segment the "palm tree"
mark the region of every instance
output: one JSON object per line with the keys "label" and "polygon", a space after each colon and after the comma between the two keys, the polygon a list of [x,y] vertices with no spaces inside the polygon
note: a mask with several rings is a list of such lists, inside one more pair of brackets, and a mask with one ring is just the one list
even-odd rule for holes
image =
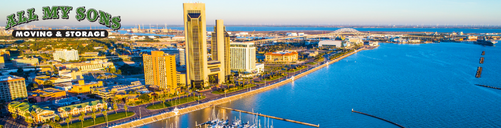
{"label": "palm tree", "polygon": [[116,111],[118,108],[117,103],[116,101],[113,105],[113,109],[115,112],[116,115],[117,113],[117,111]]}
{"label": "palm tree", "polygon": [[68,119],[68,118],[64,121],[67,123],[67,127],[69,128],[69,125],[71,118]]}
{"label": "palm tree", "polygon": [[83,128],[83,125],[85,113],[83,112],[82,111],[79,117],[80,122],[81,120],[81,124],[82,128]]}
{"label": "palm tree", "polygon": [[164,96],[162,99],[161,97],[163,107],[165,108],[165,102],[166,98]]}
{"label": "palm tree", "polygon": [[33,121],[31,117],[30,118],[31,114],[29,113],[25,113],[25,120],[28,124],[28,128],[29,127],[32,125],[30,124],[34,122]]}
{"label": "palm tree", "polygon": [[128,109],[127,104],[124,104],[124,108],[126,115],[127,118],[127,113]]}
{"label": "palm tree", "polygon": [[70,123],[71,125],[72,122],[71,121],[73,117],[72,114],[69,114],[68,119],[69,117]]}
{"label": "palm tree", "polygon": [[102,110],[102,113],[105,117],[107,124],[108,127],[108,120],[107,116],[108,114],[106,108],[103,112]]}
{"label": "palm tree", "polygon": [[92,117],[94,121],[94,125],[95,125],[96,113],[96,109],[94,108],[92,108],[93,113],[92,111]]}

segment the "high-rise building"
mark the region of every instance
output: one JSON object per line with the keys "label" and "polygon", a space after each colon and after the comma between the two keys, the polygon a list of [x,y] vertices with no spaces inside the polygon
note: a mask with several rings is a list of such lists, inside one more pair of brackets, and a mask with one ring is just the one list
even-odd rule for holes
{"label": "high-rise building", "polygon": [[145,79],[145,83],[146,85],[157,86],[162,89],[166,89],[171,93],[175,93],[175,91],[178,87],[177,82],[177,74],[176,68],[175,55],[168,55],[161,51],[153,51],[152,50],[151,55],[143,54],[144,71]]}
{"label": "high-rise building", "polygon": [[231,55],[230,59],[230,65],[232,70],[247,71],[251,71],[255,69],[256,67],[256,48],[254,47],[254,43],[231,43],[230,46],[231,53],[229,54]]}
{"label": "high-rise building", "polygon": [[78,60],[79,60],[79,57],[78,50],[73,50],[75,49],[70,50],[64,49],[56,49],[56,50],[53,54],[54,60],[62,60],[64,59],[65,61]]}
{"label": "high-rise building", "polygon": [[218,78],[222,83],[225,78],[228,79],[231,74],[230,59],[230,37],[228,33],[226,32],[225,27],[223,23],[223,20],[218,19],[217,21],[216,19],[216,25],[214,28],[214,32],[212,33],[211,50],[211,56],[212,60],[220,61],[221,65],[220,73],[218,77]]}
{"label": "high-rise building", "polygon": [[18,100],[22,100],[27,98],[28,97],[27,92],[25,81],[25,79],[21,77],[13,76],[0,76],[0,103],[4,102],[8,102]]}
{"label": "high-rise building", "polygon": [[208,86],[208,77],[207,56],[206,33],[206,26],[205,3],[183,3],[183,12],[186,46],[186,60],[187,80],[187,84],[197,87],[204,87]]}
{"label": "high-rise building", "polygon": [[186,65],[185,58],[185,50],[180,48],[175,48],[172,47],[168,48],[164,48],[159,50],[162,51],[165,53],[167,53],[171,55],[175,55],[176,57],[176,61],[178,66],[184,67]]}

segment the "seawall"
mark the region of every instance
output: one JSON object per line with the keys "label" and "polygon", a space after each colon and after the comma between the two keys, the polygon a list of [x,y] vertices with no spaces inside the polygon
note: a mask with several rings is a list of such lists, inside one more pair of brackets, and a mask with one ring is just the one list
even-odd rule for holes
{"label": "seawall", "polygon": [[[214,100],[196,105],[183,108],[179,108],[178,113],[178,115],[182,115],[188,113],[198,110],[204,109],[213,106],[237,100],[243,98],[247,96],[253,95],[270,90],[277,87],[287,84],[294,81],[290,79],[286,79],[277,83],[263,87],[253,90],[239,94],[234,95],[219,99]],[[158,121],[172,117],[177,115],[173,112],[171,111],[169,112],[159,113],[159,114],[132,121],[116,125],[110,127],[117,128],[128,128],[137,127]],[[309,74],[325,67],[328,65],[332,64],[361,51],[366,49],[363,48],[362,49],[356,50],[353,52],[342,56],[336,59],[332,60],[331,60],[327,63],[318,66],[302,73],[298,74],[293,78],[297,79],[303,77]]]}

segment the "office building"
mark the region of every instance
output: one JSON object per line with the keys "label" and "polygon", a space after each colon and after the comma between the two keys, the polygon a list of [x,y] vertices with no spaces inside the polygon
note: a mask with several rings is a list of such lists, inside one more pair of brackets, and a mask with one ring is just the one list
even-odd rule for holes
{"label": "office building", "polygon": [[229,54],[231,55],[230,59],[231,70],[244,71],[251,71],[255,69],[256,65],[256,48],[254,47],[254,43],[231,43],[230,46],[231,46],[230,49],[231,53]]}
{"label": "office building", "polygon": [[21,77],[13,76],[0,76],[0,103],[26,99],[28,97],[27,92],[25,81],[25,79]]}
{"label": "office building", "polygon": [[187,83],[195,87],[204,87],[208,86],[208,74],[207,59],[206,30],[205,3],[183,3],[183,13],[186,44],[185,48],[186,54],[186,59]]}
{"label": "office building", "polygon": [[74,50],[72,49],[73,50],[61,49],[56,49],[56,50],[53,54],[54,61],[55,60],[60,60],[60,61],[64,60],[66,61],[79,60],[79,57],[78,50]]}
{"label": "office building", "polygon": [[216,25],[214,28],[214,32],[212,33],[211,50],[211,56],[212,60],[221,62],[220,74],[218,74],[219,83],[224,82],[223,80],[225,79],[229,79],[230,74],[231,76],[230,57],[230,37],[228,33],[227,33],[224,25],[223,20],[218,19],[217,21],[216,19]]}
{"label": "office building", "polygon": [[148,85],[152,86],[156,86],[162,89],[166,89],[171,93],[175,93],[175,91],[178,87],[177,82],[177,75],[176,66],[175,55],[170,55],[165,53],[161,51],[153,51],[152,50],[151,55],[143,54],[144,71],[145,79],[145,84]]}

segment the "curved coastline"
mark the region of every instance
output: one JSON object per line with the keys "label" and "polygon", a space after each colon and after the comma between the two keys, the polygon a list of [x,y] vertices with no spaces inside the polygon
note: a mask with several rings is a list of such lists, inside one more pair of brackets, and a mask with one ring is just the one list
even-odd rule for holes
{"label": "curved coastline", "polygon": [[115,125],[109,127],[116,128],[126,128],[137,127],[149,124],[154,122],[159,121],[176,116],[185,114],[210,107],[237,100],[245,97],[246,96],[253,95],[270,90],[283,85],[287,84],[291,82],[295,79],[300,78],[318,70],[328,66],[328,65],[332,64],[361,51],[367,49],[362,48],[333,60],[331,60],[326,63],[294,76],[294,79],[286,79],[276,83],[253,90],[246,92],[226,97],[195,105],[183,108],[179,108],[178,112],[177,114],[171,111],[167,112],[161,113],[140,119],[127,122]]}

